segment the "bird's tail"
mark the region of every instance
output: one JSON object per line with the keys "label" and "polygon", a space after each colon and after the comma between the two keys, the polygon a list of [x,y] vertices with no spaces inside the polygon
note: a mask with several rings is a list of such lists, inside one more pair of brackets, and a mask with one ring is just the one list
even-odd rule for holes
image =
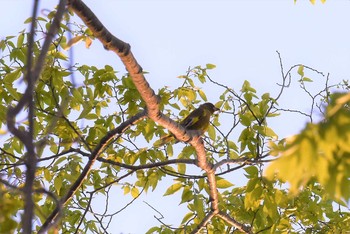
{"label": "bird's tail", "polygon": [[165,136],[164,136],[160,138],[160,139],[155,142],[154,142],[153,146],[156,147],[160,147],[170,142],[176,138],[172,135],[170,134]]}

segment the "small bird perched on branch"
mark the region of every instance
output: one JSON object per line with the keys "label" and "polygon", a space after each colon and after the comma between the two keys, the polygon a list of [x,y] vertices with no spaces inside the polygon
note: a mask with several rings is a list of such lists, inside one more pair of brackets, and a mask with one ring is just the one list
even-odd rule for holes
{"label": "small bird perched on branch", "polygon": [[[180,122],[180,125],[188,130],[197,130],[201,132],[200,135],[204,134],[207,130],[209,126],[210,122],[210,118],[213,113],[220,110],[217,108],[211,103],[204,103],[194,110],[184,119]],[[169,134],[156,141],[154,144],[155,147],[159,147],[170,142],[175,139],[175,135]]]}

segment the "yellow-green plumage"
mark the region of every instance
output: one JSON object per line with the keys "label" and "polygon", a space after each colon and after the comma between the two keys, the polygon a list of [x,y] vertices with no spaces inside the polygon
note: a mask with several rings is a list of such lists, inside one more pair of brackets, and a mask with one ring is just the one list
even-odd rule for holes
{"label": "yellow-green plumage", "polygon": [[[201,105],[198,108],[193,111],[184,119],[179,124],[188,130],[197,130],[201,131],[201,134],[204,134],[207,130],[209,126],[210,122],[210,118],[211,116],[214,112],[220,110],[211,103],[205,103]],[[154,146],[158,147],[168,143],[175,139],[174,135],[170,134],[163,137],[159,140],[154,143]]]}

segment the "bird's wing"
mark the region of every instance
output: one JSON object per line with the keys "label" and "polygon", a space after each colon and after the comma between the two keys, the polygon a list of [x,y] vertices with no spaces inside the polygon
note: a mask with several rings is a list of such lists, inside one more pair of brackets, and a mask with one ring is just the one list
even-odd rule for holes
{"label": "bird's wing", "polygon": [[197,123],[200,118],[205,114],[202,108],[197,108],[199,109],[196,109],[188,115],[185,119],[180,122],[181,125],[186,128],[190,128],[192,126],[196,123]]}

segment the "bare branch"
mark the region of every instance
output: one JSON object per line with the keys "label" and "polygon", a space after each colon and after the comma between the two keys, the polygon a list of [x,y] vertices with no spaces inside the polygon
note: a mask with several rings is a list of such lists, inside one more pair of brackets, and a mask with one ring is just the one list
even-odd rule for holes
{"label": "bare branch", "polygon": [[241,224],[231,217],[226,214],[222,212],[221,212],[217,214],[217,216],[224,220],[228,223],[235,227],[239,230],[245,233],[249,234],[253,233],[250,228],[246,226]]}
{"label": "bare branch", "polygon": [[[39,78],[49,46],[59,27],[60,22],[65,11],[66,2],[65,0],[61,0],[58,9],[43,45],[41,52],[33,69],[33,52],[34,36],[36,25],[36,19],[38,8],[38,0],[34,0],[34,4],[32,18],[32,22],[28,41],[27,66],[27,70],[25,78],[28,84],[25,92],[15,107],[9,107],[7,114],[7,123],[9,131],[21,140],[24,144],[27,151],[25,160],[26,168],[26,180],[24,188],[25,199],[24,212],[22,223],[23,227],[23,233],[32,233],[32,224],[34,204],[32,199],[33,185],[36,169],[37,158],[34,147],[34,107],[33,92],[37,78]],[[15,118],[24,107],[26,105],[28,105],[28,112],[29,128],[28,132],[15,127]]]}
{"label": "bare branch", "polygon": [[[66,194],[60,200],[59,206],[64,206],[72,197],[77,190],[81,185],[87,176],[90,171],[92,166],[96,160],[100,155],[111,140],[117,135],[122,133],[129,127],[133,124],[142,119],[146,116],[146,110],[140,112],[121,124],[116,128],[110,131],[103,137],[90,155],[89,160],[85,166],[82,172],[78,177]],[[58,206],[50,215],[42,226],[38,233],[44,233],[48,228],[52,222],[57,222]]]}
{"label": "bare branch", "polygon": [[202,221],[202,222],[198,224],[196,228],[191,232],[191,234],[195,234],[200,233],[200,231],[216,214],[212,211],[210,212],[209,212],[206,216]]}
{"label": "bare branch", "polygon": [[161,162],[156,162],[148,164],[133,166],[135,165],[131,165],[123,163],[122,163],[112,160],[99,157],[97,159],[98,161],[107,163],[112,165],[119,166],[123,168],[134,170],[148,169],[152,168],[159,167],[171,164],[176,164],[180,163],[189,164],[195,164],[196,160],[190,159],[174,159]]}

